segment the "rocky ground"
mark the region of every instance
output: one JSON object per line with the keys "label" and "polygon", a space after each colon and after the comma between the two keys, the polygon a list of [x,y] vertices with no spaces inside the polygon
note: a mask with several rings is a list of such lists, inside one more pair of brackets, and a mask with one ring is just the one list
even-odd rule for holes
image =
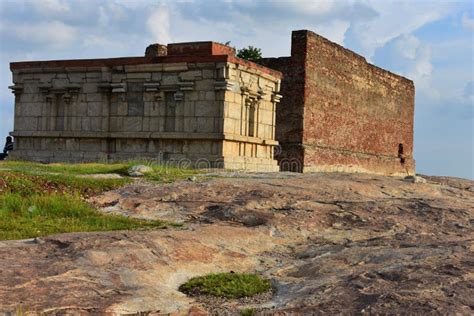
{"label": "rocky ground", "polygon": [[[251,308],[257,313],[281,315],[319,313],[474,314],[474,182],[462,179],[426,177],[428,183],[416,183],[401,179],[359,174],[280,174],[226,174],[198,176],[196,181],[183,181],[165,185],[155,185],[139,180],[133,184],[90,199],[104,211],[144,218],[154,218],[183,223],[183,227],[152,231],[132,231],[64,234],[33,240],[0,242],[0,311],[43,312],[49,314],[87,314],[92,313],[141,314],[218,312],[222,314],[238,314],[243,308]],[[272,279],[275,293],[239,300],[223,300],[206,297],[188,297],[176,289],[191,277],[216,272],[255,272]]]}

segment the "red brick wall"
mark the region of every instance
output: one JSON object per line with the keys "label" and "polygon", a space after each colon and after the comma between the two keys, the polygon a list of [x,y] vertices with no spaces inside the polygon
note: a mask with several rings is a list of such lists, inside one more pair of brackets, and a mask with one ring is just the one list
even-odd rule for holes
{"label": "red brick wall", "polygon": [[[364,58],[309,31],[300,31],[293,35],[293,45],[304,45],[300,41],[307,42],[305,101],[303,142],[305,146],[305,166],[356,164],[353,166],[385,173],[399,173],[413,168],[413,136],[414,90],[413,82],[367,63]],[[398,156],[400,143],[404,146],[405,164],[401,164]],[[376,166],[376,161],[380,161],[380,166]]]}
{"label": "red brick wall", "polygon": [[[276,121],[275,134],[280,146],[277,150],[275,157],[278,161],[282,171],[290,171],[301,172],[303,163],[304,149],[302,145],[303,137],[303,126],[304,83],[304,72],[305,74],[304,62],[298,58],[294,59],[289,57],[282,57],[278,58],[266,58],[258,62],[264,65],[279,71],[285,74],[281,84],[280,94],[284,96],[277,105],[276,112]],[[304,53],[296,55],[303,57]]]}
{"label": "red brick wall", "polygon": [[[277,124],[284,125],[277,128],[277,138],[283,145],[300,140],[300,151],[305,171],[318,170],[369,171],[387,174],[414,173],[413,144],[414,88],[413,82],[367,63],[364,58],[332,42],[309,31],[294,31],[292,35],[292,58],[264,59],[263,64],[271,68],[278,69],[284,73],[281,92],[283,99],[277,110]],[[399,144],[403,144],[405,162],[401,163],[399,156]],[[281,157],[286,157],[285,146]],[[298,135],[293,140],[292,135]]]}

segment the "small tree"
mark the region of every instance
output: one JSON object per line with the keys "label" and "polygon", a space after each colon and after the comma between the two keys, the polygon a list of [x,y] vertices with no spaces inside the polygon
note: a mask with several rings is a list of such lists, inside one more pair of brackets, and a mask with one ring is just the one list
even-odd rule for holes
{"label": "small tree", "polygon": [[257,61],[262,58],[262,53],[260,48],[258,48],[251,46],[246,47],[248,48],[243,48],[238,50],[237,55],[237,57],[247,60],[252,61]]}

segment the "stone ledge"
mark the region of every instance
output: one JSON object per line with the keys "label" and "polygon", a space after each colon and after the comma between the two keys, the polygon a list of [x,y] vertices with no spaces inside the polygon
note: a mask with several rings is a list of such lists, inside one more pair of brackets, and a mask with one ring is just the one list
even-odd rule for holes
{"label": "stone ledge", "polygon": [[76,132],[54,131],[16,131],[10,133],[11,136],[16,137],[36,137],[59,138],[123,138],[156,139],[196,139],[219,140],[233,141],[250,143],[274,146],[278,146],[278,141],[272,140],[267,140],[259,138],[226,134],[220,133],[193,133],[171,132]]}

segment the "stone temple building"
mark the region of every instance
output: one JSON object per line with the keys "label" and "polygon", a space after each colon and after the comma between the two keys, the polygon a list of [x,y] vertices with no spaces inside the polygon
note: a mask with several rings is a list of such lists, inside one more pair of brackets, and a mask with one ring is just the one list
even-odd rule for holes
{"label": "stone temple building", "polygon": [[16,62],[10,64],[14,84],[11,88],[15,95],[15,123],[13,132],[16,142],[12,157],[47,162],[60,161],[111,161],[146,157],[201,168],[209,167],[266,171],[294,171],[301,172],[324,171],[367,172],[391,175],[414,174],[413,145],[414,88],[412,81],[370,64],[362,57],[312,32],[304,30],[292,32],[291,57],[263,58],[258,64],[236,58],[234,49],[214,42],[196,42],[149,46],[144,57],[79,60]]}
{"label": "stone temple building", "polygon": [[145,57],[115,58],[106,59],[15,62],[10,64],[14,84],[11,88],[15,95],[15,110],[14,131],[10,134],[15,137],[15,150],[11,153],[14,158],[49,162],[68,161],[108,161],[134,159],[147,157],[163,162],[171,161],[182,166],[270,171],[278,171],[279,167],[274,157],[274,147],[279,144],[275,139],[275,124],[276,106],[280,99],[279,92],[281,73],[235,57],[235,49],[213,42],[192,42],[166,45],[152,45],[147,49]]}

